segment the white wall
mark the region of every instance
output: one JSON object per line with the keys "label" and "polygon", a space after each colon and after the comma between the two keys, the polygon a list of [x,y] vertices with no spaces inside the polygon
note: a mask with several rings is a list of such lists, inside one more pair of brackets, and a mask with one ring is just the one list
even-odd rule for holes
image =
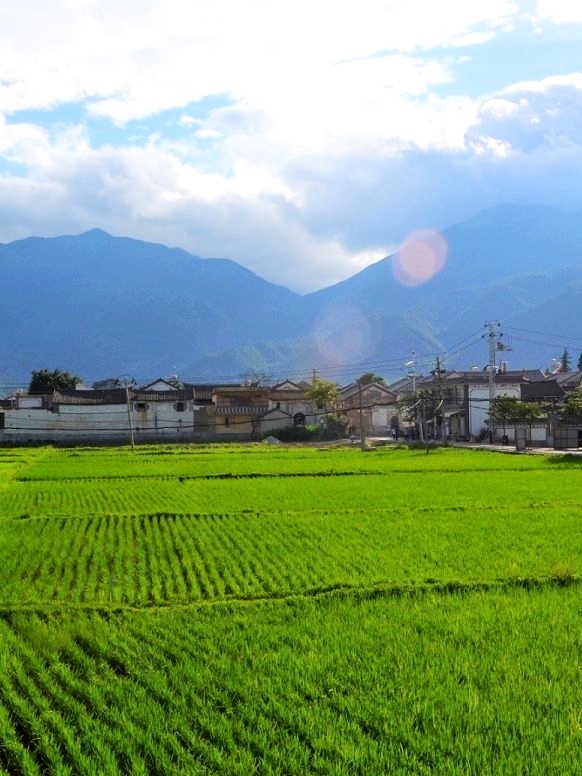
{"label": "white wall", "polygon": [[[116,405],[59,405],[59,413],[40,409],[3,409],[5,429],[0,430],[0,440],[11,441],[63,441],[88,440],[97,442],[112,439],[129,438],[127,407],[125,403]],[[199,406],[186,402],[187,408],[183,413],[176,411],[174,402],[149,402],[147,410],[135,411],[132,404],[131,416],[136,442],[140,439],[178,439],[191,440],[196,430],[196,416]]]}
{"label": "white wall", "polygon": [[[469,386],[468,392],[469,400],[469,434],[476,435],[482,428],[487,427],[485,422],[488,418],[489,412],[489,385],[482,385],[475,386]],[[520,398],[521,393],[519,384],[505,384],[501,385],[495,385],[495,397],[505,395],[511,398]]]}

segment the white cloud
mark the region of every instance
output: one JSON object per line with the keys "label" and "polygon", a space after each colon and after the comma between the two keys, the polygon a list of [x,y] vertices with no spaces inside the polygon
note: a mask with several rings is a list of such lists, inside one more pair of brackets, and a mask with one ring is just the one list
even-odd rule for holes
{"label": "white cloud", "polygon": [[379,0],[365,0],[356,7],[351,0],[320,0],[316,3],[298,0],[292,5],[255,0],[243,3],[238,0],[168,0],[163,4],[150,0],[115,2],[111,0],[89,2],[25,0],[26,11],[4,1],[0,6],[0,44],[3,50],[0,97],[0,110],[9,111],[31,107],[46,107],[65,101],[92,99],[91,112],[120,121],[150,115],[169,107],[186,105],[208,94],[226,93],[262,106],[290,86],[314,94],[324,75],[338,63],[368,57],[379,52],[411,52],[461,41],[465,35],[478,34],[481,40],[489,39],[493,28],[516,13],[515,4],[501,0],[480,1],[444,0],[437,4],[416,0],[387,4]]}
{"label": "white cloud", "polygon": [[[22,109],[57,108],[77,103],[77,121],[44,127],[41,118],[0,124],[0,157],[25,170],[0,177],[0,239],[6,240],[29,233],[54,234],[100,226],[110,231],[181,246],[201,256],[230,256],[271,280],[305,291],[337,281],[384,255],[414,227],[439,228],[509,196],[566,198],[555,181],[543,186],[555,162],[559,171],[580,169],[582,74],[517,83],[480,101],[454,91],[455,70],[467,53],[512,29],[522,16],[522,5],[504,0],[429,0],[296,1],[292,6],[270,0],[123,0],[23,0],[25,8],[0,0],[0,113],[8,117]],[[91,146],[95,120],[101,128],[117,125],[116,145]],[[539,3],[538,16],[557,22],[566,11],[559,3]],[[196,102],[219,95],[221,107],[197,111]],[[173,109],[175,136],[155,119]],[[123,135],[125,123],[140,119],[145,129],[130,127],[139,140]],[[569,185],[569,195],[582,201],[577,185]]]}
{"label": "white cloud", "polygon": [[582,6],[578,3],[571,0],[538,0],[537,9],[537,15],[540,20],[550,21],[555,24],[582,23]]}
{"label": "white cloud", "polygon": [[[385,254],[380,248],[350,251],[335,238],[314,236],[302,223],[293,201],[293,192],[264,170],[241,162],[235,166],[233,177],[226,179],[216,174],[204,174],[161,147],[92,150],[85,142],[74,142],[68,133],[51,141],[45,134],[35,138],[37,145],[26,145],[27,152],[20,160],[34,165],[36,180],[18,181],[0,177],[0,203],[4,204],[0,226],[4,239],[11,240],[33,233],[46,235],[81,231],[98,225],[116,234],[125,234],[181,246],[199,255],[232,257],[271,281],[287,283],[304,292],[343,278]],[[14,156],[29,127],[13,124],[0,139],[12,147]],[[25,213],[28,230],[22,227],[22,218]]]}
{"label": "white cloud", "polygon": [[582,146],[582,73],[575,73],[568,76],[552,77],[536,82],[527,82],[516,84],[502,91],[492,99],[485,100],[481,107],[479,121],[467,135],[472,142],[480,138],[487,138],[489,143],[493,141],[515,150],[525,151],[530,153],[542,147],[555,148],[561,146]]}

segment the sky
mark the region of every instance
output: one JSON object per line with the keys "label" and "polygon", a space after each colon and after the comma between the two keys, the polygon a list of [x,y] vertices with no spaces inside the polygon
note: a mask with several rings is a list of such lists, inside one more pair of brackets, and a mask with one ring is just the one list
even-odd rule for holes
{"label": "sky", "polygon": [[163,243],[206,258],[229,257],[270,281],[303,293],[336,283],[396,250],[415,229],[440,230],[499,203],[543,204],[567,210],[582,210],[582,5],[571,0],[391,0],[163,0],[0,0],[0,243],[28,237],[76,234],[98,227],[113,234]]}

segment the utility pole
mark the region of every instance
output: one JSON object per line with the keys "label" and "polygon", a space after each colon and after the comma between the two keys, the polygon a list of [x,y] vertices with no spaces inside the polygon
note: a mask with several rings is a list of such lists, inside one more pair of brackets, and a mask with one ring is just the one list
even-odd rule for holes
{"label": "utility pole", "polygon": [[362,386],[360,382],[359,387],[359,407],[360,429],[360,445],[362,451],[366,449],[366,443],[364,426],[363,413],[363,409],[362,402],[363,404],[362,391]]}
{"label": "utility pole", "polygon": [[495,383],[496,355],[497,337],[495,328],[501,325],[499,321],[489,321],[484,324],[487,329],[486,337],[488,342],[488,346],[489,392],[489,441],[491,445],[493,441],[493,433],[492,414],[495,396]]}
{"label": "utility pole", "polygon": [[[443,377],[443,372],[446,371],[443,366],[443,359],[439,354],[435,354],[435,359],[436,361],[434,375],[435,376],[438,388],[438,397],[440,401],[438,409],[444,406],[445,397],[442,383]],[[447,428],[444,409],[443,409],[441,420],[441,439],[444,445],[446,444],[447,438]],[[435,429],[435,439],[436,437],[436,427]],[[436,422],[436,413],[435,415],[435,424]]]}
{"label": "utility pole", "polygon": [[[412,356],[411,360],[405,363],[405,366],[409,368],[407,372],[407,377],[412,377],[412,390],[413,394],[416,394],[416,363],[415,350],[411,351]],[[423,441],[423,423],[420,417],[420,413],[417,409],[416,418],[416,426],[419,430],[419,435],[420,441]]]}
{"label": "utility pole", "polygon": [[411,351],[412,359],[403,365],[409,368],[407,372],[407,377],[412,377],[412,386],[413,394],[416,390],[416,364],[415,351],[413,350]]}
{"label": "utility pole", "polygon": [[128,421],[128,427],[131,449],[133,451],[135,451],[135,447],[134,436],[130,404],[129,395],[129,388],[135,386],[135,380],[128,375],[124,375],[116,381],[125,388],[126,401]]}

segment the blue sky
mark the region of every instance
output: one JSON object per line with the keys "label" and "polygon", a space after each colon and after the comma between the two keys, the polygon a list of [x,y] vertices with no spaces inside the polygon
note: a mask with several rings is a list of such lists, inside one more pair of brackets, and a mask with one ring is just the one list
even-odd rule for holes
{"label": "blue sky", "polygon": [[392,0],[297,0],[292,4],[277,0],[50,0],[23,0],[18,4],[0,0],[0,242],[33,235],[75,234],[93,228],[183,248],[203,257],[227,256],[272,281],[306,292],[338,281],[395,250],[416,229],[441,229],[500,202],[541,204],[582,211],[582,8],[568,0],[513,2],[506,0]]}

